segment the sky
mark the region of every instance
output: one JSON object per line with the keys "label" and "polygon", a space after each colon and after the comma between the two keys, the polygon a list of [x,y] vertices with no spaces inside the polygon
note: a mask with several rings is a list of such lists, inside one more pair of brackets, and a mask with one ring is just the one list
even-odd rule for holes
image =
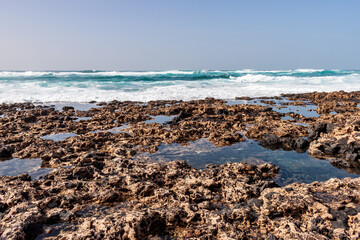
{"label": "sky", "polygon": [[0,70],[162,70],[187,69],[191,70],[210,69],[228,70],[241,69],[282,69],[314,68],[331,69],[360,69],[360,1],[355,0],[223,0],[52,0],[0,0]]}

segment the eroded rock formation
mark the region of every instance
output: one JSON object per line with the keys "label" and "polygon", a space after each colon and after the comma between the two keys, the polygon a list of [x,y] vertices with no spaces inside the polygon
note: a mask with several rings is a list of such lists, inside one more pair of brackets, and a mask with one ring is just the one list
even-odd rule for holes
{"label": "eroded rock formation", "polygon": [[[117,102],[102,103],[88,111],[80,111],[70,106],[63,107],[61,111],[56,111],[54,106],[36,106],[30,103],[0,104],[0,160],[19,158],[42,158],[44,167],[51,167],[56,169],[41,179],[32,179],[27,175],[0,177],[0,235],[2,239],[195,239],[360,239],[360,179],[331,179],[325,182],[295,183],[280,188],[272,179],[278,171],[278,167],[269,164],[255,165],[236,163],[209,166],[205,169],[196,169],[181,161],[158,163],[134,158],[139,152],[155,153],[162,144],[184,144],[204,138],[216,146],[227,146],[249,138],[257,140],[266,148],[305,151],[319,158],[332,158],[332,164],[354,173],[360,173],[359,155],[360,143],[359,92],[341,92],[294,94],[271,98],[265,98],[259,101],[263,106],[256,103],[227,105],[225,101],[211,98],[189,102],[175,101],[151,101],[146,104],[133,102]],[[318,116],[310,117],[300,111],[283,111],[290,106],[306,108],[310,103],[315,107]],[[59,133],[75,133],[78,135],[59,141],[44,139],[44,136]],[[157,115],[173,116],[172,120],[165,124],[145,122]],[[252,100],[243,96],[242,100]]]}

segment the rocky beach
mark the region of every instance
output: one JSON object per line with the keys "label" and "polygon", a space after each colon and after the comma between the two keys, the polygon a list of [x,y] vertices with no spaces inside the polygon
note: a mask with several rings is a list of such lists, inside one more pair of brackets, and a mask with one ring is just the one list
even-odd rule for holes
{"label": "rocky beach", "polygon": [[[92,102],[87,104],[3,103],[0,107],[0,239],[269,239],[360,239],[360,96],[360,92],[332,92],[318,92],[254,98],[242,97],[231,100],[208,98],[202,100],[180,101],[175,100],[139,102],[126,101]],[[251,151],[247,151],[247,161],[228,160],[225,156],[221,162],[204,155],[199,166],[193,166],[196,161],[181,155],[182,148],[186,148],[195,156],[206,149],[224,149],[231,146],[245,147],[249,144],[266,150],[266,154],[275,155],[280,152],[290,153],[302,158],[306,156],[328,165],[319,171],[325,172],[335,168],[339,175],[322,178],[318,181],[306,180],[300,176],[310,174],[313,162],[301,170],[287,170],[285,165],[278,166],[276,162],[266,161]],[[195,144],[201,141],[207,144],[202,150]],[[177,146],[176,155],[174,148],[166,150],[169,146]],[[284,159],[290,164],[294,159]],[[159,155],[162,150],[167,154]]]}

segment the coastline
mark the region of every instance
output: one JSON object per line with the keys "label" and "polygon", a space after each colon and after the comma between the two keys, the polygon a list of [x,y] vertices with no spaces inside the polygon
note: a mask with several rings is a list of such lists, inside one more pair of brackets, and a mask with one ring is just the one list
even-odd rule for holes
{"label": "coastline", "polygon": [[[359,201],[360,178],[330,179],[326,181],[309,183],[294,183],[281,187],[273,180],[280,168],[265,162],[257,165],[240,162],[224,163],[220,165],[209,164],[205,169],[197,169],[182,161],[173,161],[160,163],[135,157],[140,153],[155,154],[163,144],[188,145],[199,140],[204,139],[216,147],[230,146],[253,139],[266,149],[306,152],[319,159],[330,159],[331,164],[358,176],[360,172],[359,160],[360,154],[360,92],[338,92],[325,93],[285,94],[279,97],[253,98],[243,97],[231,101],[209,98],[203,100],[181,101],[150,101],[146,103],[122,102],[116,101],[99,103],[96,108],[81,111],[69,106],[62,106],[62,111],[51,106],[41,107],[28,103],[0,104],[1,144],[1,158],[42,159],[42,167],[55,168],[52,172],[39,179],[33,180],[26,174],[0,177],[0,207],[1,213],[0,236],[7,239],[33,239],[37,237],[52,238],[76,238],[93,237],[141,239],[202,238],[267,238],[271,239],[359,237],[360,206]],[[74,136],[58,140],[46,139],[46,136],[73,132]],[[159,115],[173,117],[167,122],[145,122]]]}
{"label": "coastline", "polygon": [[350,91],[359,91],[360,71],[356,70],[316,69],[272,70],[258,70],[244,69],[242,70],[196,70],[152,71],[34,71],[22,71],[18,72],[10,71],[0,71],[0,102],[14,103],[19,102],[54,102],[58,101],[75,102],[88,102],[94,100],[100,102],[109,102],[113,100],[124,101],[139,101],[143,102],[161,100],[179,100],[188,101],[202,99],[209,97],[220,99],[233,99],[240,96],[254,97],[275,96],[285,93],[299,93],[317,91],[324,91],[328,92],[341,90]]}

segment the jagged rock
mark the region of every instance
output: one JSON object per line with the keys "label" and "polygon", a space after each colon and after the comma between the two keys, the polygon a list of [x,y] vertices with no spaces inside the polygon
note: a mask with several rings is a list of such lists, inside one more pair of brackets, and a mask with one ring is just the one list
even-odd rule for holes
{"label": "jagged rock", "polygon": [[310,128],[309,127],[309,132],[308,137],[311,141],[319,138],[321,133],[329,133],[334,129],[334,125],[330,123],[320,123],[315,125]]}
{"label": "jagged rock", "polygon": [[[0,112],[8,117],[0,118],[0,154],[8,157],[31,158],[43,158],[43,166],[58,168],[41,179],[32,180],[28,174],[10,177],[0,176],[0,238],[7,239],[117,239],[321,239],[360,239],[359,179],[336,179],[308,184],[296,183],[280,188],[272,179],[280,169],[270,164],[256,165],[241,163],[210,165],[205,169],[195,169],[184,162],[155,163],[139,159],[134,161],[133,156],[144,151],[155,152],[164,144],[183,144],[205,138],[218,147],[246,140],[244,136],[261,141],[263,146],[303,152],[309,147],[309,153],[322,158],[332,158],[331,163],[359,175],[360,114],[357,105],[360,98],[360,92],[317,93],[286,95],[293,105],[306,106],[308,100],[318,106],[318,111],[323,114],[317,118],[307,118],[297,113],[286,114],[294,118],[288,121],[281,119],[284,115],[267,106],[237,104],[232,106],[225,105],[225,101],[211,98],[187,102],[179,101],[152,101],[145,104],[141,103],[112,101],[108,103],[98,103],[99,107],[84,111],[76,111],[71,107],[58,111],[53,108],[36,107],[31,104],[0,104]],[[150,116],[179,114],[170,124],[144,123]],[[79,135],[57,142],[40,138],[46,135],[71,132]],[[74,121],[77,117],[92,117],[86,120]],[[262,103],[275,104],[268,99]],[[334,110],[338,113],[333,115],[327,113]]]}
{"label": "jagged rock", "polygon": [[360,153],[360,123],[357,116],[353,116],[353,118],[348,119],[346,125],[337,127],[330,133],[324,134],[319,138],[311,143],[309,149],[309,153],[313,155],[318,157],[329,158],[338,158],[343,159],[336,161],[336,164],[345,166],[344,161],[348,161],[351,166],[359,165]]}

